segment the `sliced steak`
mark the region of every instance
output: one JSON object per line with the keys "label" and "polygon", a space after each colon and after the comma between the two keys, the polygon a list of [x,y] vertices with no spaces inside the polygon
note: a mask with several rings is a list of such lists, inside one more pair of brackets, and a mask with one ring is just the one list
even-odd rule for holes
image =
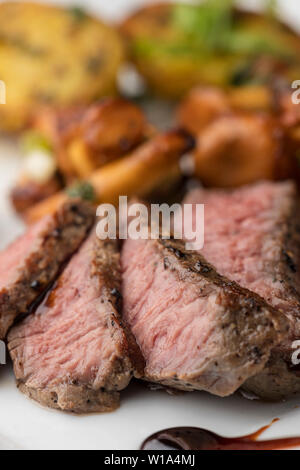
{"label": "sliced steak", "polygon": [[29,316],[10,331],[8,347],[14,364],[14,369],[18,385],[22,392],[44,405],[54,408],[77,413],[110,411],[116,408],[119,402],[119,391],[125,388],[130,381],[133,371],[130,355],[136,354],[137,345],[126,335],[120,321],[118,310],[120,306],[120,276],[118,248],[116,242],[110,241],[105,242],[98,240],[94,230],[79,251],[71,260],[59,279],[55,287],[35,313]]}
{"label": "sliced steak", "polygon": [[66,261],[78,248],[93,223],[94,217],[94,210],[87,203],[73,201],[64,204],[55,214],[45,217],[36,224],[29,228],[25,234],[19,238],[0,254],[0,339],[5,338],[8,330],[18,316],[27,312],[31,304],[36,301],[42,293],[57,276],[62,266]]}
{"label": "sliced steak", "polygon": [[167,240],[129,240],[125,241],[122,251],[121,259],[123,282],[124,319],[129,325],[146,360],[145,379],[184,390],[204,390],[220,396],[225,396],[231,394],[250,377],[262,370],[268,359],[271,351],[286,331],[286,323],[279,313],[263,301],[260,297],[219,275],[211,265],[198,253],[186,250],[183,242]]}
{"label": "sliced steak", "polygon": [[300,205],[295,186],[290,182],[279,183],[264,182],[230,191],[208,190],[194,190],[185,199],[184,203],[205,203],[205,242],[202,253],[215,267],[222,274],[261,296],[271,305],[280,311],[290,324],[289,333],[279,347],[275,349],[267,366],[261,374],[249,380],[246,385],[248,389],[265,398],[278,399],[284,396],[300,392],[300,380],[297,376],[297,371],[292,369],[292,342],[300,337],[300,271],[299,267],[300,255]]}

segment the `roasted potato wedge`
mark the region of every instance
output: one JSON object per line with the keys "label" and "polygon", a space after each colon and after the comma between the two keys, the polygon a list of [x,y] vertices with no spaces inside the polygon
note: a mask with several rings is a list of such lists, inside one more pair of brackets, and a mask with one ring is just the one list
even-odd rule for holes
{"label": "roasted potato wedge", "polygon": [[123,43],[115,30],[76,7],[63,8],[28,2],[0,2],[0,77],[6,84],[7,92],[6,105],[0,107],[0,129],[10,131],[18,131],[26,125],[37,108],[45,104],[55,106],[68,106],[76,104],[86,104],[101,96],[115,93],[116,77],[117,71],[124,57]]}
{"label": "roasted potato wedge", "polygon": [[297,35],[273,16],[269,14],[256,14],[238,10],[232,7],[232,2],[217,0],[207,0],[199,5],[172,3],[164,3],[147,6],[135,12],[122,23],[121,30],[128,42],[131,58],[153,91],[164,96],[177,97],[188,91],[191,87],[198,84],[215,85],[224,87],[260,81],[270,81],[275,74],[290,79],[300,77],[300,42]]}
{"label": "roasted potato wedge", "polygon": [[283,168],[281,160],[286,157],[283,152],[284,144],[284,134],[280,126],[269,116],[239,114],[235,113],[228,116],[222,116],[209,125],[198,136],[196,149],[194,153],[196,176],[207,186],[220,187],[224,188],[240,186],[264,179],[277,179],[279,166]]}
{"label": "roasted potato wedge", "polygon": [[96,203],[104,202],[107,203],[117,204],[119,195],[126,195],[129,197],[138,196],[143,197],[152,192],[163,184],[170,184],[170,181],[175,182],[182,176],[179,170],[179,160],[182,155],[193,147],[194,142],[189,135],[184,132],[179,130],[175,130],[154,137],[139,147],[126,157],[110,163],[92,173],[85,183],[78,186],[78,190],[69,189],[68,191],[60,192],[36,205],[30,209],[25,213],[25,220],[29,223],[35,222],[48,213],[50,213],[69,196],[82,197],[82,190],[91,199]]}

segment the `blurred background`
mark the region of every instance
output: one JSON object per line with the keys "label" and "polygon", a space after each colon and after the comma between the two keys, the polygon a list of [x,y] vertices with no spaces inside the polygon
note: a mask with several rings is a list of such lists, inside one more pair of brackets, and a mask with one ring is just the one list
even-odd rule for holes
{"label": "blurred background", "polygon": [[[102,0],[62,0],[50,1],[41,0],[41,3],[50,3],[60,5],[80,5],[99,15],[108,20],[116,21],[121,20],[124,16],[133,11],[137,8],[148,4],[157,3],[162,3],[155,0],[154,1],[148,0],[116,0],[109,2]],[[300,5],[298,0],[278,0],[278,3],[281,15],[295,25],[300,25]],[[264,0],[243,0],[236,2],[240,5],[252,9],[261,9]],[[186,3],[199,3],[199,1],[194,1],[182,0]]]}
{"label": "blurred background", "polygon": [[[237,187],[263,179],[275,180],[293,177],[299,183],[300,153],[300,110],[291,101],[292,83],[300,78],[300,5],[298,0],[261,0],[253,1],[211,0],[191,2],[160,2],[140,0],[76,0],[41,1],[30,5],[25,2],[4,2],[0,0],[0,79],[5,82],[7,90],[6,104],[0,107],[0,246],[4,246],[28,225],[54,209],[66,195],[78,196],[98,202],[116,203],[119,195],[140,196],[162,201],[181,197],[189,177],[207,187]],[[185,132],[185,139],[174,132],[179,128]],[[174,129],[170,135],[165,133],[167,129]]]}

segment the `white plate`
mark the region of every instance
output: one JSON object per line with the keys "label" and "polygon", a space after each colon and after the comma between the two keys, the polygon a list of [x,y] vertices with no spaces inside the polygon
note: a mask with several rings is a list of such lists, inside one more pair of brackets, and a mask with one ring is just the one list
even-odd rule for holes
{"label": "white plate", "polygon": [[[144,384],[132,384],[122,395],[120,410],[112,413],[78,417],[42,408],[22,395],[15,386],[11,365],[0,368],[0,449],[133,449],[137,449],[145,437],[154,432],[167,427],[180,426],[199,426],[227,436],[243,435],[254,431],[276,418],[281,418],[264,434],[264,438],[276,438],[300,435],[300,398],[277,404],[269,404],[246,400],[238,395],[224,399],[217,398],[204,393],[193,393],[171,396],[163,391],[149,391]],[[8,192],[17,176],[20,162],[17,148],[13,142],[1,139],[0,144],[0,249],[22,231],[23,225],[11,209],[8,199]],[[115,0],[111,2],[104,0],[83,1],[83,3],[111,18],[120,18],[125,10],[129,9],[134,5],[143,4],[143,0]],[[295,22],[300,23],[300,6],[298,0],[281,1],[287,15]],[[73,0],[55,3],[73,3]]]}

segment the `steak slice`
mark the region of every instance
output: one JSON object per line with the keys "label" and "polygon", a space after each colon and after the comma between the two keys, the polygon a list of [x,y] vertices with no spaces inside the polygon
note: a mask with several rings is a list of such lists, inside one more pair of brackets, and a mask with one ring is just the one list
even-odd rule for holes
{"label": "steak slice", "polygon": [[132,376],[133,370],[130,355],[136,353],[136,344],[126,336],[120,321],[118,310],[120,306],[120,276],[118,248],[115,241],[100,241],[93,230],[91,234],[78,253],[73,257],[42,305],[22,322],[10,331],[8,347],[14,364],[14,369],[19,389],[27,395],[46,406],[76,413],[111,411],[117,407],[119,402],[119,391],[127,386]]}
{"label": "steak slice", "polygon": [[145,358],[146,363],[144,379],[184,390],[204,390],[220,396],[230,395],[236,390],[250,377],[262,370],[268,359],[271,351],[286,331],[286,323],[281,315],[258,296],[221,276],[214,269],[199,253],[185,250],[185,245],[180,241],[164,240],[129,240],[125,241],[122,251],[121,259],[123,282],[124,319],[129,325]]}
{"label": "steak slice", "polygon": [[31,304],[36,301],[58,274],[62,266],[78,248],[94,221],[94,209],[86,203],[75,201],[65,203],[55,214],[45,217],[36,224],[30,227],[24,235],[19,238],[0,254],[0,339],[4,339],[8,330],[18,316],[27,312]]}
{"label": "steak slice", "polygon": [[269,182],[263,182],[231,191],[209,190],[194,190],[185,199],[184,203],[205,203],[205,242],[202,253],[215,267],[222,274],[261,296],[287,319],[290,326],[289,333],[274,351],[264,371],[256,377],[251,378],[245,386],[249,390],[264,398],[277,399],[300,392],[300,381],[297,370],[293,370],[291,359],[294,351],[292,347],[293,340],[300,339],[300,272],[299,268],[300,254],[300,207],[296,188],[292,182],[275,183]]}

